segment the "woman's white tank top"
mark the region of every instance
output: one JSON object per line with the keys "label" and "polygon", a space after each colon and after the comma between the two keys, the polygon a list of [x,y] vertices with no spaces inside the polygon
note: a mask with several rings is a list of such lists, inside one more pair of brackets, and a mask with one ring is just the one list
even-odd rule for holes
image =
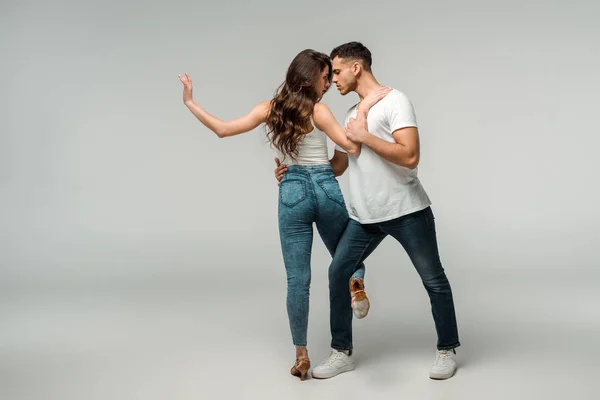
{"label": "woman's white tank top", "polygon": [[313,125],[313,131],[305,135],[300,141],[297,148],[298,150],[298,154],[295,161],[289,156],[285,156],[279,152],[279,158],[282,163],[289,165],[316,165],[329,164],[328,150],[327,145],[327,135],[323,132],[317,129],[311,117],[311,122]]}

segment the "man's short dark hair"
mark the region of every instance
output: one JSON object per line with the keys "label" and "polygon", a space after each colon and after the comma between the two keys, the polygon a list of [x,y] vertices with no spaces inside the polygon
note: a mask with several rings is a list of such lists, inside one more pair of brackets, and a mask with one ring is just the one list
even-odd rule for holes
{"label": "man's short dark hair", "polygon": [[368,48],[359,42],[349,42],[336,47],[332,51],[329,57],[333,60],[335,57],[339,57],[343,59],[355,59],[360,60],[363,65],[363,67],[366,71],[371,72],[372,58],[371,53]]}

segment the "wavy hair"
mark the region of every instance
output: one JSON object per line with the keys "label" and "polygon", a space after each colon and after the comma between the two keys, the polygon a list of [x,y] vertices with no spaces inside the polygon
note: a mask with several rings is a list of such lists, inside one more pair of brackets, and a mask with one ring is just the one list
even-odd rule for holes
{"label": "wavy hair", "polygon": [[323,69],[328,68],[328,78],[331,83],[332,76],[332,65],[329,56],[311,49],[306,49],[299,53],[293,60],[288,68],[285,80],[278,88],[274,97],[271,101],[266,123],[268,130],[267,134],[273,146],[285,155],[289,155],[294,160],[298,153],[298,144],[304,135],[312,131],[311,118],[314,106],[323,94],[317,92],[315,87]]}

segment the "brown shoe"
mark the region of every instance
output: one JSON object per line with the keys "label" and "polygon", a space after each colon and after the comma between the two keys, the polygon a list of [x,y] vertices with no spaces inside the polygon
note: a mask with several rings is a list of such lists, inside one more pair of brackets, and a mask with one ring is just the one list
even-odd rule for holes
{"label": "brown shoe", "polygon": [[300,380],[303,381],[306,379],[306,375],[310,368],[310,362],[309,358],[298,358],[300,359],[296,359],[295,365],[291,368],[290,372],[292,375],[300,377]]}
{"label": "brown shoe", "polygon": [[370,303],[368,298],[364,289],[364,284],[362,278],[352,278],[350,281],[351,307],[356,318],[361,319],[367,316],[370,308]]}

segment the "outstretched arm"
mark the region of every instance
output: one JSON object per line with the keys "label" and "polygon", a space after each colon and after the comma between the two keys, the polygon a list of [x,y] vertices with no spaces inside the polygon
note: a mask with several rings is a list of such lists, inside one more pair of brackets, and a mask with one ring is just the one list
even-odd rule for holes
{"label": "outstretched arm", "polygon": [[266,121],[266,117],[270,106],[270,100],[263,101],[257,105],[247,114],[241,117],[228,121],[224,121],[210,114],[202,107],[194,101],[192,91],[192,79],[186,72],[185,76],[177,75],[183,84],[183,99],[184,103],[200,122],[215,133],[220,138],[227,137],[245,133],[254,129]]}

